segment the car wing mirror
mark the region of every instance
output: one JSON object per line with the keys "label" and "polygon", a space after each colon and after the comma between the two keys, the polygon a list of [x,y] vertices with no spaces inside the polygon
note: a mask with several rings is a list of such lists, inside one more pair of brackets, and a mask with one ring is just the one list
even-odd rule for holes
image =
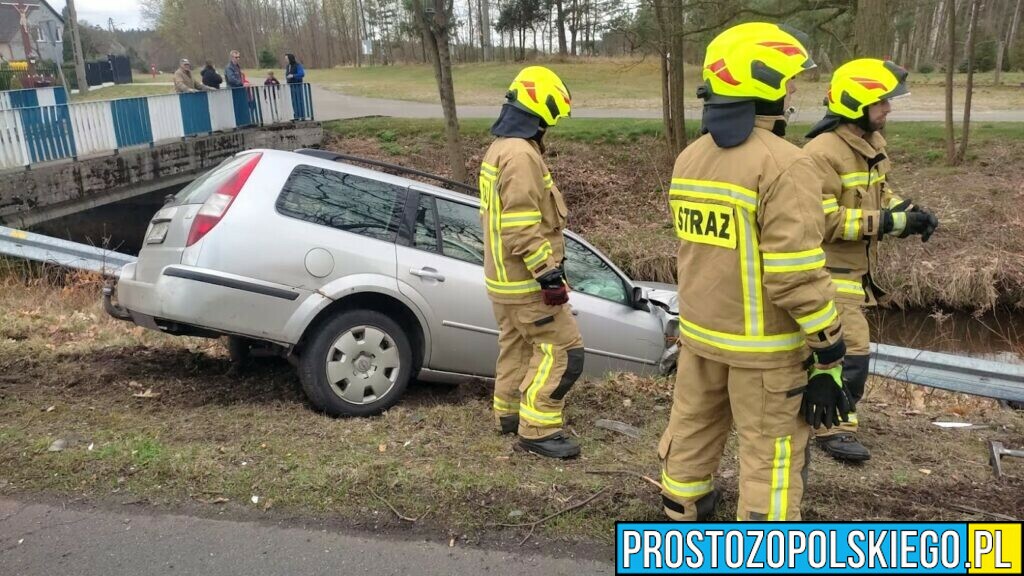
{"label": "car wing mirror", "polygon": [[643,289],[638,286],[634,286],[631,291],[630,298],[630,305],[633,310],[650,311],[648,302],[644,297]]}

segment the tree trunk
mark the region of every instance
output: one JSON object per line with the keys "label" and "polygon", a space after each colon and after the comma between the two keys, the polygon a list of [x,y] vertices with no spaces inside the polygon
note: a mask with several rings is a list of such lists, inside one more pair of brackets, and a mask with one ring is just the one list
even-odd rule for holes
{"label": "tree trunk", "polygon": [[572,22],[570,26],[571,40],[571,54],[576,57],[577,53],[577,37],[579,26],[579,17],[578,0],[572,0]]}
{"label": "tree trunk", "polygon": [[1006,48],[1003,40],[1001,39],[996,42],[996,64],[994,74],[994,85],[998,86],[1001,85],[1001,74],[1003,65],[1004,53]]}
{"label": "tree trunk", "polygon": [[463,151],[461,146],[452,75],[449,39],[449,27],[452,23],[451,6],[446,0],[433,0],[434,15],[430,18],[426,16],[421,0],[412,0],[414,13],[421,25],[423,40],[433,64],[446,125],[446,144],[452,178],[464,183],[467,176]]}
{"label": "tree trunk", "polygon": [[75,64],[76,78],[78,84],[79,94],[83,95],[88,94],[89,88],[86,76],[84,59],[82,49],[81,37],[78,22],[75,4],[75,0],[67,0],[67,4],[69,24],[72,35]]}
{"label": "tree trunk", "polygon": [[954,165],[956,160],[956,154],[955,131],[953,121],[953,90],[954,74],[956,66],[956,27],[955,23],[956,15],[955,0],[946,0],[947,10],[947,30],[948,50],[946,68],[946,135],[947,161],[950,165]]}
{"label": "tree trunk", "polygon": [[559,55],[564,57],[568,54],[568,50],[566,32],[566,28],[564,4],[564,0],[555,0],[556,18],[558,33]]}
{"label": "tree trunk", "polygon": [[493,49],[491,32],[490,11],[490,0],[480,0],[479,11],[480,22],[481,44],[484,61],[489,61],[493,59]]}
{"label": "tree trunk", "polygon": [[854,24],[855,52],[859,58],[871,57],[884,59],[890,57],[888,53],[891,47],[892,28],[891,21],[887,9],[887,0],[857,0],[857,6]]}
{"label": "tree trunk", "polygon": [[673,1],[670,5],[671,30],[670,77],[671,108],[673,129],[676,147],[671,151],[673,157],[687,145],[687,136],[685,130],[685,102],[684,67],[685,63],[684,52],[685,39],[683,35],[683,10],[680,2]]}
{"label": "tree trunk", "polygon": [[1013,21],[1008,34],[1006,42],[1006,45],[1012,49],[1015,45],[1015,41],[1021,15],[1022,0],[1017,0],[1016,7],[1013,17]]}
{"label": "tree trunk", "polygon": [[972,0],[970,21],[967,33],[967,71],[965,100],[961,140],[955,163],[960,164],[965,160],[969,137],[971,109],[975,56],[977,19],[980,8],[980,0]]}

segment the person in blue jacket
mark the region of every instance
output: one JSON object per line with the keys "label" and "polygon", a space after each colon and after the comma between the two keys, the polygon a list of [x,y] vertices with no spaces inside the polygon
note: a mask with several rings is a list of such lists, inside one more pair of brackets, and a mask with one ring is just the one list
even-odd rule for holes
{"label": "person in blue jacket", "polygon": [[304,68],[301,63],[298,62],[294,54],[288,53],[290,54],[286,54],[287,63],[285,73],[287,83],[292,84],[299,84],[303,83],[305,73]]}
{"label": "person in blue jacket", "polygon": [[285,73],[285,77],[291,93],[292,105],[296,120],[307,118],[307,108],[304,83],[305,70],[301,63],[297,60],[294,54],[286,54],[287,63]]}

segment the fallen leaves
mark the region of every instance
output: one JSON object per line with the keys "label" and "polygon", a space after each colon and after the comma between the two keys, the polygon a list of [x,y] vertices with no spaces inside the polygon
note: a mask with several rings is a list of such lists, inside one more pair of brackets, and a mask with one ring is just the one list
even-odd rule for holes
{"label": "fallen leaves", "polygon": [[148,399],[158,398],[160,395],[160,393],[154,392],[151,388],[147,388],[144,392],[138,393],[134,393],[133,397],[137,398]]}

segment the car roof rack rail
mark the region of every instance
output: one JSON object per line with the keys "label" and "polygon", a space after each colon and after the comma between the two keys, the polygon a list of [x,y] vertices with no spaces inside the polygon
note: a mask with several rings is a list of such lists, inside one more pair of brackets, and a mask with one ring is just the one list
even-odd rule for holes
{"label": "car roof rack rail", "polygon": [[359,163],[395,171],[402,174],[413,175],[435,181],[469,194],[475,195],[479,192],[477,188],[468,184],[426,172],[391,163],[325,150],[303,148],[294,151],[297,153],[331,161],[342,161]]}

